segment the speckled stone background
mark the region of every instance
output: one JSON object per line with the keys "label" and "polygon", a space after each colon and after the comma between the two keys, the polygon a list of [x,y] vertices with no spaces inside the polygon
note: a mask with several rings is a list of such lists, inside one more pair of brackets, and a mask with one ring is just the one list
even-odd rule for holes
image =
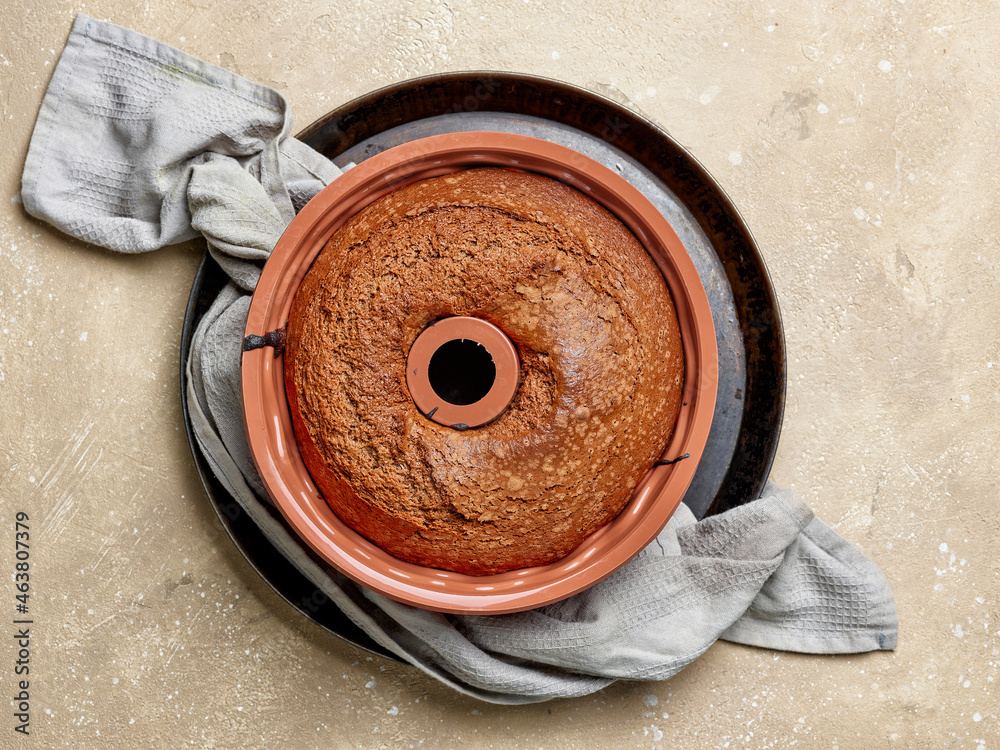
{"label": "speckled stone background", "polygon": [[[0,455],[0,570],[13,571],[13,513],[30,513],[32,577],[31,737],[13,732],[14,642],[0,644],[0,747],[494,748],[1000,748],[1000,583],[996,426],[1000,421],[1000,296],[997,279],[1000,14],[990,2],[805,2],[544,3],[531,0],[355,3],[180,0],[168,3],[35,1],[9,7],[0,24]],[[594,696],[517,708],[494,707],[459,696],[411,668],[370,656],[312,625],[272,593],[229,542],[202,492],[184,436],[178,389],[179,338],[184,306],[202,248],[196,242],[140,257],[122,257],[76,242],[27,216],[17,201],[21,169],[39,103],[75,15],[81,11],[140,31],[284,92],[301,127],[356,95],[419,74],[486,67],[547,75],[612,96],[662,125],[710,169],[741,209],[770,267],[786,327],[789,375],[786,419],[772,478],[797,490],[823,518],[878,562],[894,585],[901,620],[898,651],[840,658],[794,655],[720,643],[667,683],[621,683]],[[14,618],[13,583],[0,575],[0,623]]]}

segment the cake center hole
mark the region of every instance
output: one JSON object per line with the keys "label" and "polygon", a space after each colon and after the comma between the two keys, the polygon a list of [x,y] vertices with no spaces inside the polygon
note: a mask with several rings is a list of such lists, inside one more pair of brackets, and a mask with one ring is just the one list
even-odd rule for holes
{"label": "cake center hole", "polygon": [[473,404],[480,400],[490,392],[496,378],[496,366],[490,353],[482,344],[470,339],[454,339],[441,345],[430,358],[427,371],[427,377],[434,392],[443,400],[453,405],[462,406]]}

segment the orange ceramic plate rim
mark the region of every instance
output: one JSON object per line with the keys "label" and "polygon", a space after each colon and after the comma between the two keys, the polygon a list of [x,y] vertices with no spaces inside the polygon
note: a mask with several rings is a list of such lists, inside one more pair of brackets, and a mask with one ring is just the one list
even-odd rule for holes
{"label": "orange ceramic plate rim", "polygon": [[718,377],[718,359],[711,307],[693,262],[669,223],[641,192],[607,167],[566,147],[536,138],[506,133],[468,132],[434,136],[406,143],[376,155],[347,171],[312,199],[288,226],[264,267],[250,305],[245,334],[261,336],[286,324],[294,293],[319,251],[346,220],[380,196],[411,182],[469,168],[494,166],[528,170],[560,180],[598,201],[630,228],[658,265],[674,298],[684,346],[686,368],[681,411],[664,459],[690,454],[690,458],[652,469],[636,489],[630,502],[616,519],[587,538],[575,551],[555,563],[488,576],[474,576],[419,566],[392,557],[341,522],[314,486],[296,448],[284,387],[283,358],[269,347],[243,352],[241,374],[244,420],[251,456],[268,493],[295,533],[326,562],[353,580],[396,601],[431,610],[459,614],[496,614],[526,610],[564,599],[599,582],[630,560],[658,535],[683,498],[706,445],[714,411]]}

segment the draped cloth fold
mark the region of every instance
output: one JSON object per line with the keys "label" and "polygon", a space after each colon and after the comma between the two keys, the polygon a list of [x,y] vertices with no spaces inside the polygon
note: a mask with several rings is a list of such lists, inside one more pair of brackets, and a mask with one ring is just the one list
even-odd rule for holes
{"label": "draped cloth fold", "polygon": [[515,615],[448,616],[399,604],[351,582],[316,558],[289,530],[271,504],[253,466],[243,429],[239,374],[241,343],[250,297],[263,264],[286,225],[311,197],[341,174],[339,168],[291,136],[292,116],[281,94],[129,30],[78,15],[42,104],[25,163],[21,195],[25,210],[75,237],[123,253],[145,252],[201,235],[229,279],[195,330],[188,359],[188,398],[194,434],[214,474],[277,549],[349,618],[386,649],[460,691],[490,702],[514,704],[587,694],[621,679],[669,679],[720,639],[774,649],[829,654],[895,648],[898,623],[891,587],[874,563],[817,518],[795,494],[768,484],[758,500],[698,522],[683,504],[653,544],[608,579],[564,601]]}

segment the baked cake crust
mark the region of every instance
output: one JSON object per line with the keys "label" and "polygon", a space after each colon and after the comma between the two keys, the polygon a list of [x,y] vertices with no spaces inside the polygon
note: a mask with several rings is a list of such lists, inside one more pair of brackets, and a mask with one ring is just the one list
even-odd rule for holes
{"label": "baked cake crust", "polygon": [[[634,488],[666,447],[678,412],[683,380],[683,354],[676,314],[662,275],[636,238],[604,208],[571,187],[532,173],[490,168],[470,170],[411,184],[374,202],[346,223],[324,248],[298,290],[290,315],[285,352],[285,376],[296,439],[306,467],[328,504],[346,524],[394,556],[416,564],[479,575],[550,563],[563,557],[622,510]],[[500,327],[517,346],[522,380],[511,404],[495,421],[462,432],[433,422],[418,411],[406,389],[406,356],[415,339],[431,322],[453,315],[479,317]]]}

